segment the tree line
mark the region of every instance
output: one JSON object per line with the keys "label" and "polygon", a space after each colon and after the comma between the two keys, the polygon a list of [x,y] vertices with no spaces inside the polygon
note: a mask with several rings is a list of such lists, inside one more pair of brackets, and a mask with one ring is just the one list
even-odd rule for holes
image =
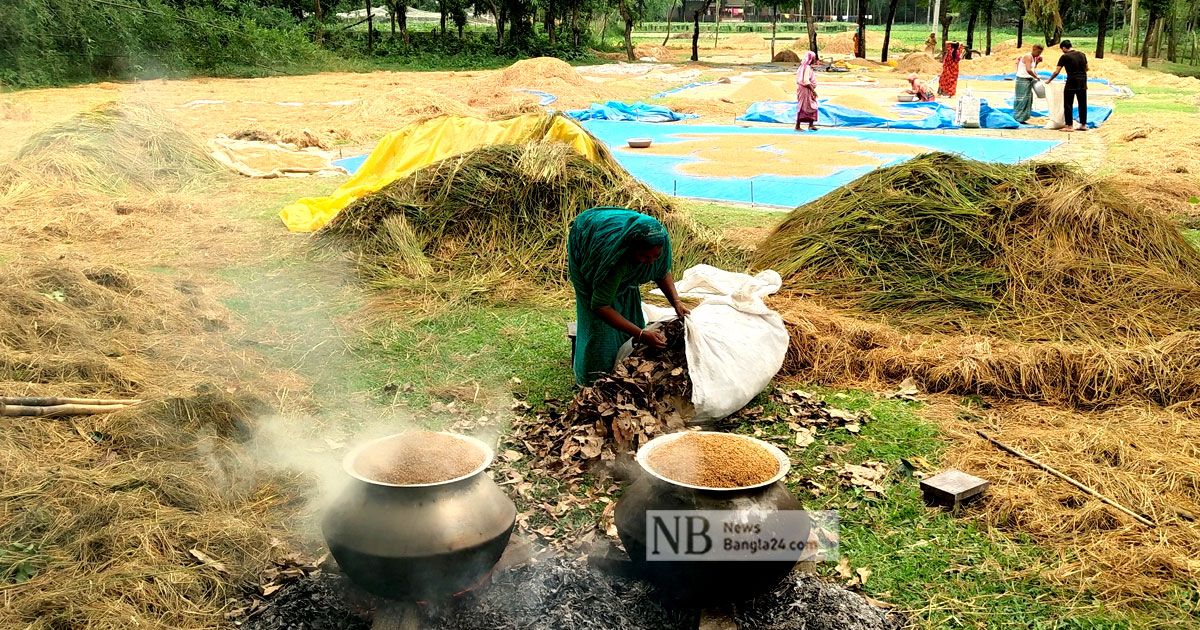
{"label": "tree line", "polygon": [[[639,22],[671,16],[681,5],[692,28],[691,58],[698,61],[701,24],[722,0],[6,0],[0,3],[0,84],[22,86],[52,84],[112,77],[264,73],[323,67],[338,59],[435,53],[485,57],[533,55],[581,56],[594,44],[595,26],[620,28],[626,57],[635,58],[632,33]],[[882,60],[886,62],[898,13],[932,24],[938,42],[945,43],[953,24],[965,25],[967,49],[991,54],[994,25],[1016,26],[1019,47],[1025,44],[1027,25],[1048,45],[1058,44],[1066,31],[1097,36],[1096,57],[1104,57],[1108,34],[1115,28],[1125,37],[1119,52],[1141,56],[1144,67],[1153,58],[1195,63],[1200,0],[752,0],[771,15],[772,35],[780,13],[798,13],[807,24],[809,48],[818,52],[817,22],[828,15],[851,16],[857,27],[858,56],[866,58],[867,23],[884,25]],[[433,30],[410,28],[407,18],[409,7],[436,12],[441,18]],[[337,16],[366,9],[366,28]],[[488,27],[467,28],[472,18],[486,18]]]}

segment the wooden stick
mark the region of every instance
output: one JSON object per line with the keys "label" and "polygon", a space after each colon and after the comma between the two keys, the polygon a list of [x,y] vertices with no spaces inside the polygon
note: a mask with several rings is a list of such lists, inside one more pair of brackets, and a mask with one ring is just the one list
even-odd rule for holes
{"label": "wooden stick", "polygon": [[1002,450],[1018,457],[1071,484],[1077,488],[1089,494],[1135,519],[1140,523],[1150,527],[1157,526],[1154,522],[1115,501],[1087,485],[1026,454],[1018,449],[1007,445],[993,438],[981,430],[976,430],[978,434]]}
{"label": "wooden stick", "polygon": [[15,417],[60,417],[114,412],[129,408],[131,405],[92,405],[70,404],[43,406],[28,406],[4,404],[0,403],[0,416]]}
{"label": "wooden stick", "polygon": [[50,406],[68,404],[99,405],[112,405],[116,404],[129,405],[141,403],[142,399],[104,399],[82,398],[52,397],[10,397],[0,396],[0,404],[23,406]]}

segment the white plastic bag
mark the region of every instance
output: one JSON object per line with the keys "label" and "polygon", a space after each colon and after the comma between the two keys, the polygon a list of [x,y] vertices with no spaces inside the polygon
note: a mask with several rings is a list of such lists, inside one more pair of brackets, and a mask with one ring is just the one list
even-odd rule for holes
{"label": "white plastic bag", "polygon": [[957,102],[956,118],[955,122],[961,127],[966,128],[980,128],[980,123],[981,101],[968,90],[967,94],[959,98]]}
{"label": "white plastic bag", "polygon": [[705,264],[685,270],[677,285],[680,294],[695,297],[703,296],[703,301],[685,320],[685,347],[689,373],[693,388],[692,400],[699,422],[721,419],[741,409],[766,387],[782,366],[789,344],[789,336],[781,316],[766,306],[762,299],[779,290],[783,282],[777,272],[768,270],[754,276],[729,272]]}
{"label": "white plastic bag", "polygon": [[1046,96],[1048,111],[1047,121],[1043,127],[1047,129],[1059,129],[1065,126],[1064,111],[1064,105],[1065,97],[1064,95],[1065,83],[1061,82],[1052,82],[1046,88]]}

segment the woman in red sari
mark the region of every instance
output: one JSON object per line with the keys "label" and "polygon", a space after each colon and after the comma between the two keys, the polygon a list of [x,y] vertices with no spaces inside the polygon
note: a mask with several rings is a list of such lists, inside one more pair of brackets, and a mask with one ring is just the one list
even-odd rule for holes
{"label": "woman in red sari", "polygon": [[953,42],[947,45],[943,58],[943,66],[939,81],[938,95],[955,97],[959,73],[959,64],[965,52],[964,47],[957,42]]}
{"label": "woman in red sari", "polygon": [[798,110],[795,130],[800,131],[805,122],[808,126],[808,131],[816,131],[815,123],[818,117],[818,106],[816,90],[815,72],[812,67],[812,63],[817,60],[817,54],[811,51],[806,51],[801,64],[796,73]]}

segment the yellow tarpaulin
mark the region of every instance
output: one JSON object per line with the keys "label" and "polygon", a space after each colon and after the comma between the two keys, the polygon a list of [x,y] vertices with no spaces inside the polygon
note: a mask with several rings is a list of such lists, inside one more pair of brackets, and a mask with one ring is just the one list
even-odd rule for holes
{"label": "yellow tarpaulin", "polygon": [[289,230],[295,232],[311,232],[320,229],[343,209],[359,198],[381,189],[390,183],[428,165],[480,147],[495,144],[515,144],[543,140],[556,140],[568,144],[589,160],[598,161],[599,153],[594,139],[570,119],[558,116],[549,119],[544,114],[530,114],[503,121],[487,121],[465,117],[442,117],[390,133],[381,140],[354,176],[327,197],[301,199],[283,208],[279,214]]}

